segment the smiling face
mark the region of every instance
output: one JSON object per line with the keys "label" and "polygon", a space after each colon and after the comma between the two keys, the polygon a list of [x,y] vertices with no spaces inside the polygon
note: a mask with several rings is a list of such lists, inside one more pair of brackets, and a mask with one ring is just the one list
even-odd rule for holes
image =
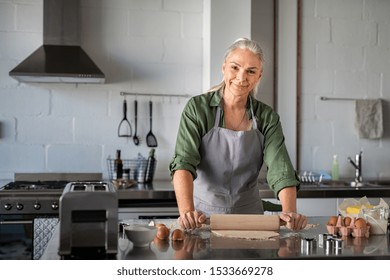
{"label": "smiling face", "polygon": [[262,63],[256,55],[250,50],[237,48],[230,53],[227,57],[225,61],[222,66],[222,71],[224,75],[225,90],[231,94],[236,97],[244,97],[248,95],[257,85],[260,81],[262,74]]}

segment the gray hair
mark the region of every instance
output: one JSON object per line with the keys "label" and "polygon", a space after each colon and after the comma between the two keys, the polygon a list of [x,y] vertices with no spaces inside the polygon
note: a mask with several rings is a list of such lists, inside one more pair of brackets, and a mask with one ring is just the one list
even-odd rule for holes
{"label": "gray hair", "polygon": [[[259,44],[256,41],[245,38],[239,38],[227,49],[224,55],[224,62],[234,50],[239,49],[248,50],[255,54],[261,63],[261,67],[260,71],[262,74],[263,70],[263,61],[264,63],[263,51]],[[225,87],[225,83],[223,80],[221,83],[215,86],[208,90],[208,92],[211,92],[216,91],[221,89]],[[258,87],[258,83],[253,90],[252,94],[256,92]]]}

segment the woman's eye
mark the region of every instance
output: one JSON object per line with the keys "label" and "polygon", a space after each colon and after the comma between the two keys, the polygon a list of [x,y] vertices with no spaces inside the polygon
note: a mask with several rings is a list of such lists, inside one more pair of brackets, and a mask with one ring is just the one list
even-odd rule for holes
{"label": "woman's eye", "polygon": [[257,73],[255,72],[257,71],[252,70],[248,70],[248,73],[252,75]]}
{"label": "woman's eye", "polygon": [[238,70],[238,67],[236,65],[232,65],[231,68],[231,69],[236,70]]}

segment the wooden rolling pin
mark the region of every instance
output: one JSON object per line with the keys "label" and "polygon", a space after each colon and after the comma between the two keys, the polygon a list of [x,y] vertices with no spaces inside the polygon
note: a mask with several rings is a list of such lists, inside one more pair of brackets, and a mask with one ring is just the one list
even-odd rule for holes
{"label": "wooden rolling pin", "polygon": [[247,230],[270,231],[279,231],[281,222],[278,215],[271,215],[249,214],[215,214],[210,216],[210,226],[211,230]]}

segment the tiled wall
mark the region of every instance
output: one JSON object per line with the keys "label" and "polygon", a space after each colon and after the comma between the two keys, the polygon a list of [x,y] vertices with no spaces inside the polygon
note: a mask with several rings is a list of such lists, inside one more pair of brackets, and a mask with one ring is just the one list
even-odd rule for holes
{"label": "tiled wall", "polygon": [[[124,158],[136,158],[139,153],[147,157],[149,150],[145,143],[145,137],[149,130],[149,112],[148,102],[153,100],[153,133],[157,136],[158,146],[156,153],[158,162],[156,178],[169,178],[167,166],[172,156],[180,114],[187,98],[138,97],[138,133],[142,140],[141,146],[135,146],[132,140],[117,137],[117,128],[122,116],[122,100],[121,91],[144,93],[173,94],[199,94],[202,89],[202,40],[203,0],[154,0],[82,1],[81,22],[82,46],[106,75],[106,85],[44,84],[20,84],[8,76],[8,72],[42,44],[43,16],[43,0],[0,0],[0,178],[13,178],[13,172],[103,172],[107,176],[107,156],[114,157],[116,149],[121,149]],[[134,109],[133,102],[136,97],[127,97],[128,105],[128,116],[134,128]]]}
{"label": "tiled wall", "polygon": [[[390,85],[388,81],[390,77],[390,1],[372,0],[303,0],[302,41],[302,126],[301,143],[301,168],[308,170],[322,170],[331,171],[332,154],[338,154],[340,163],[340,177],[354,177],[354,169],[347,159],[350,155],[354,160],[354,155],[363,149],[363,177],[390,177],[390,130],[389,111]],[[354,129],[355,115],[355,101],[321,101],[320,96],[335,97],[362,98],[380,98],[384,100],[384,138],[376,140],[359,139]]]}

